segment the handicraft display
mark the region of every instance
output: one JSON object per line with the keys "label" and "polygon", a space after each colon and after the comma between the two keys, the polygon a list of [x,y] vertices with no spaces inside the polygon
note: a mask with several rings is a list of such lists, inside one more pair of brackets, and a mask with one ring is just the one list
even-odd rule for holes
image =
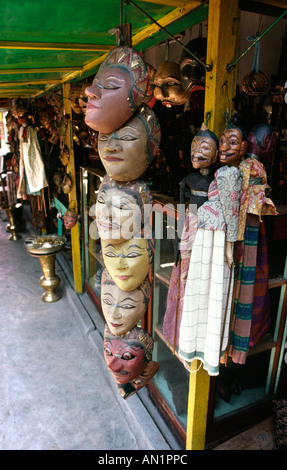
{"label": "handicraft display", "polygon": [[151,294],[151,282],[147,276],[140,285],[127,293],[118,287],[106,269],[103,270],[101,282],[101,303],[104,316],[107,324],[112,334],[120,336],[119,335],[127,334],[130,330],[137,326],[147,309]]}
{"label": "handicraft display", "polygon": [[271,127],[263,124],[255,126],[247,137],[247,149],[245,157],[241,162],[239,166],[242,176],[242,191],[238,225],[238,241],[237,245],[238,259],[238,270],[235,285],[235,301],[232,322],[229,347],[227,353],[234,363],[245,364],[249,348],[254,346],[267,332],[271,322],[268,285],[268,263],[266,247],[267,246],[264,221],[262,215],[277,215],[276,208],[271,200],[264,195],[267,187],[267,178],[263,160],[269,160],[275,143],[275,133]]}
{"label": "handicraft display", "polygon": [[179,341],[179,354],[182,359],[188,362],[198,359],[202,362],[204,369],[208,371],[209,375],[218,375],[220,359],[227,346],[229,337],[229,325],[231,312],[233,277],[233,245],[238,239],[238,220],[242,179],[238,166],[247,146],[246,138],[240,129],[228,127],[223,133],[219,142],[219,159],[224,165],[215,172],[214,179],[208,190],[208,200],[198,210],[198,218],[197,229],[191,256],[185,291]]}
{"label": "handicraft display", "polygon": [[104,358],[114,379],[118,384],[119,392],[123,398],[127,398],[149,382],[159,367],[158,363],[151,361],[153,339],[150,334],[139,326],[147,310],[152,288],[149,275],[154,253],[154,242],[150,222],[150,216],[153,198],[151,192],[144,179],[144,175],[155,156],[160,144],[161,134],[160,127],[156,114],[146,103],[151,103],[152,94],[148,79],[154,75],[152,68],[148,69],[137,52],[125,46],[120,46],[111,51],[100,67],[91,86],[86,89],[88,100],[86,108],[85,122],[92,129],[98,132],[98,150],[101,161],[106,172],[98,191],[96,204],[94,209],[97,232],[100,238],[104,268],[101,281],[101,306],[106,323],[104,345]]}
{"label": "handicraft display", "polygon": [[171,276],[167,300],[167,306],[164,318],[163,327],[163,333],[165,338],[174,346],[178,346],[179,342],[179,328],[181,321],[184,295],[191,253],[197,229],[197,210],[208,198],[208,188],[214,177],[218,155],[218,140],[215,134],[208,130],[207,126],[203,124],[200,131],[196,134],[192,142],[190,151],[193,168],[197,170],[187,175],[180,183],[180,204],[184,205],[185,201],[186,187],[190,192],[190,198],[189,205],[184,214],[185,219],[182,232],[178,234],[175,259],[175,264]]}
{"label": "handicraft display", "polygon": [[122,184],[105,175],[99,189],[95,211],[97,228],[100,239],[110,243],[117,244],[141,234],[143,228],[146,234],[151,232],[149,219],[151,206],[153,200],[151,191],[144,180],[135,180],[128,183]]}

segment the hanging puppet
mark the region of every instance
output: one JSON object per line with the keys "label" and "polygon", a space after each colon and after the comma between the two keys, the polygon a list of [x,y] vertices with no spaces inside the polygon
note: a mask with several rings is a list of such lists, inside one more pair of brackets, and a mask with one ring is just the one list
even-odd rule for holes
{"label": "hanging puppet", "polygon": [[238,237],[238,220],[242,178],[238,166],[245,153],[247,145],[245,134],[239,127],[227,127],[219,139],[219,154],[220,162],[224,165],[216,171],[214,181],[210,184],[208,192],[208,200],[198,210],[198,219],[197,230],[192,250],[184,298],[182,318],[180,327],[179,348],[179,355],[188,363],[198,358],[209,375],[218,375],[220,358],[227,347],[231,307],[233,276],[233,245]]}
{"label": "hanging puppet", "polygon": [[175,346],[178,346],[179,338],[179,326],[181,322],[183,302],[186,282],[192,247],[197,229],[197,210],[208,198],[208,189],[210,184],[214,178],[215,169],[218,156],[218,140],[216,136],[213,132],[209,131],[206,125],[202,124],[201,129],[195,136],[191,145],[191,161],[194,169],[198,170],[186,176],[180,183],[180,204],[184,206],[186,188],[189,188],[190,194],[189,206],[185,212],[185,218],[184,227],[182,233],[178,233],[176,244],[175,266],[173,268],[169,286],[166,311],[163,324],[163,333],[166,339]]}
{"label": "hanging puppet", "polygon": [[261,160],[269,160],[275,144],[275,133],[270,126],[264,124],[255,126],[247,138],[248,144],[246,158],[238,165],[242,175],[242,191],[239,216],[238,231],[238,243],[237,247],[238,257],[238,271],[235,286],[235,297],[229,348],[228,353],[234,363],[245,364],[249,348],[254,346],[266,333],[270,325],[270,312],[268,282],[268,265],[266,239],[264,221],[261,216],[268,215],[278,215],[272,200],[266,197],[267,178],[265,169]]}

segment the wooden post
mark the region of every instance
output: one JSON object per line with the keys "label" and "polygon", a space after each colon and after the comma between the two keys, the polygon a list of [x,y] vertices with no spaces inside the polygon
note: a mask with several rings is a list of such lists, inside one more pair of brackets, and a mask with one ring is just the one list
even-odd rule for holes
{"label": "wooden post", "polygon": [[[66,134],[66,144],[69,150],[69,162],[67,167],[67,171],[70,175],[72,180],[72,187],[69,196],[69,208],[78,214],[78,209],[76,187],[76,177],[74,156],[73,143],[72,113],[71,103],[69,99],[70,97],[70,83],[64,83],[63,86],[64,108],[65,114],[68,118]],[[80,246],[79,227],[78,221],[71,230],[72,257],[73,265],[74,286],[76,293],[82,293],[83,291],[82,283],[81,264]]]}
{"label": "wooden post", "polygon": [[205,113],[210,112],[210,119],[208,122],[208,128],[214,132],[219,138],[225,127],[225,118],[224,114],[228,109],[231,113],[232,105],[232,100],[235,96],[236,88],[236,77],[237,71],[236,66],[231,72],[227,72],[226,66],[237,58],[239,33],[239,25],[240,21],[238,5],[238,0],[209,0],[208,27],[207,52],[206,64],[212,64],[212,70],[206,73]]}
{"label": "wooden post", "polygon": [[[225,127],[225,119],[224,112],[228,109],[231,113],[232,98],[234,98],[236,89],[236,67],[231,72],[227,72],[226,65],[236,59],[238,45],[239,23],[239,17],[238,0],[209,0],[207,55],[206,64],[212,64],[212,70],[206,73],[205,113],[210,113],[210,118],[208,122],[208,128],[214,132],[219,139]],[[194,360],[191,364],[189,387],[188,408],[186,442],[186,450],[204,450],[206,437],[206,429],[210,382],[210,378],[207,372],[203,368],[199,360]]]}

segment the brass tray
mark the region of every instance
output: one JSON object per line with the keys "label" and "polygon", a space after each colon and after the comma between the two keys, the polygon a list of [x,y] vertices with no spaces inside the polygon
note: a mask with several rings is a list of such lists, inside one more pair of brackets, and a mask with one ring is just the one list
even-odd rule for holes
{"label": "brass tray", "polygon": [[66,240],[66,238],[62,236],[56,235],[44,235],[46,236],[41,236],[29,237],[25,239],[25,243],[27,250],[30,254],[39,255],[44,255],[56,253],[62,250],[63,247]]}

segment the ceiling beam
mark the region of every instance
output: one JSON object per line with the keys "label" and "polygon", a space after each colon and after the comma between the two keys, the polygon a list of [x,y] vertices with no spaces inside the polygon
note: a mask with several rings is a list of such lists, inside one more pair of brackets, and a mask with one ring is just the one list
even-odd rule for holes
{"label": "ceiling beam", "polygon": [[50,79],[43,80],[45,79],[41,80],[22,81],[12,82],[2,82],[2,84],[0,80],[0,88],[10,87],[15,86],[20,86],[39,85],[58,84],[62,83],[62,80],[60,79],[53,79],[49,80]]}
{"label": "ceiling beam", "polygon": [[33,93],[38,93],[40,90],[37,88],[14,88],[8,89],[10,88],[6,88],[2,90],[0,88],[0,96],[3,96],[3,94],[7,95],[9,94],[15,96],[17,96],[22,93],[29,95]]}
{"label": "ceiling beam", "polygon": [[17,41],[0,41],[0,49],[14,49],[37,50],[57,50],[80,51],[89,51],[106,52],[113,48],[113,45],[86,44],[61,43],[54,43]]}
{"label": "ceiling beam", "polygon": [[[202,6],[207,1],[195,1],[193,2],[189,2],[182,6],[173,10],[158,20],[157,23],[161,26],[165,28],[171,24],[179,20],[186,15],[199,6]],[[139,44],[142,41],[151,36],[160,30],[160,28],[156,23],[151,23],[150,25],[132,37],[132,44],[135,45]]]}
{"label": "ceiling beam", "polygon": [[60,67],[38,68],[29,68],[25,69],[23,68],[15,69],[17,68],[9,69],[1,69],[0,67],[0,76],[3,75],[21,74],[38,73],[60,73],[58,72],[68,73],[72,71],[80,72],[84,71],[82,66],[72,66],[70,67]]}
{"label": "ceiling beam", "polygon": [[287,9],[287,0],[252,0],[253,3],[259,3],[264,4],[270,6],[276,7],[284,9]]}
{"label": "ceiling beam", "polygon": [[148,3],[152,3],[162,5],[170,6],[174,7],[187,6],[194,5],[193,7],[199,6],[202,5],[203,2],[199,0],[197,1],[193,1],[185,0],[187,1],[181,0],[140,0],[143,2]]}

